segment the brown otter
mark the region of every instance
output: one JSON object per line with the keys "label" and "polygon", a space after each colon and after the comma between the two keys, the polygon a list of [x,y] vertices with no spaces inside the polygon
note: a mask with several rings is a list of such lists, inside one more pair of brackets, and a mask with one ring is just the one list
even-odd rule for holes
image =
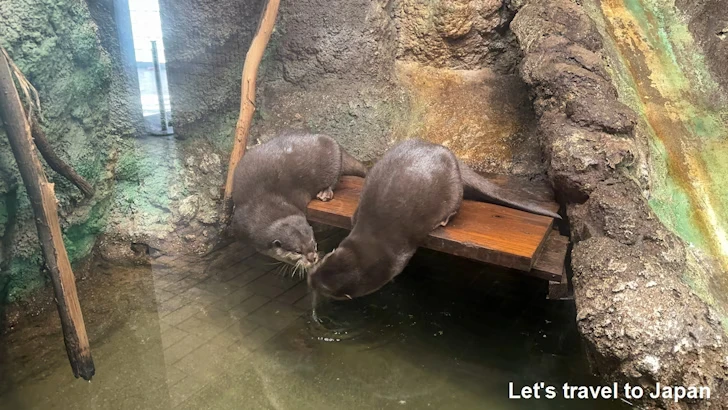
{"label": "brown otter", "polygon": [[360,162],[344,151],[334,139],[325,135],[295,134],[290,133],[275,138],[249,150],[236,167],[232,198],[235,205],[232,224],[235,235],[248,240],[258,251],[281,261],[309,269],[318,259],[317,249],[312,230],[306,219],[307,204],[315,197],[328,202],[333,196],[333,188],[342,175],[366,176],[367,170]]}
{"label": "brown otter", "polygon": [[557,214],[531,203],[506,198],[501,188],[480,176],[458,160],[453,153],[445,147],[420,140],[412,139],[399,144],[388,151],[373,167],[366,178],[358,206],[352,219],[353,227],[350,233],[333,252],[326,255],[318,265],[314,267],[308,278],[309,287],[323,296],[335,299],[351,299],[375,292],[400,273],[428,234],[438,226],[445,226],[451,217],[457,213],[464,196],[487,200],[530,212],[560,218]]}

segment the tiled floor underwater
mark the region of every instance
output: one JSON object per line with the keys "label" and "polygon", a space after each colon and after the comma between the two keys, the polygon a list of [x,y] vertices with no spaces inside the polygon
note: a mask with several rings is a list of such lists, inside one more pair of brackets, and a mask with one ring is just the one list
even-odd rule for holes
{"label": "tiled floor underwater", "polygon": [[[189,263],[188,258],[160,257],[153,265],[155,294],[158,306],[162,344],[172,407],[176,407],[202,388],[222,369],[231,369],[277,334],[311,311],[312,304],[306,281],[302,278],[288,275],[275,260],[259,254],[244,245],[234,244],[209,264]],[[333,234],[319,244],[321,249],[331,249],[342,235]]]}
{"label": "tiled floor underwater", "polygon": [[[279,265],[242,244],[234,244],[205,258],[161,256],[149,268],[100,267],[95,276],[78,285],[98,374],[90,384],[72,378],[61,340],[56,313],[51,311],[22,325],[0,340],[0,409],[402,409],[523,409],[580,408],[581,403],[519,402],[507,400],[507,381],[529,384],[539,381],[591,380],[575,332],[573,303],[546,301],[543,283],[507,274],[493,274],[488,267],[433,252],[419,252],[404,275],[375,295],[352,302],[322,305],[321,312],[332,321],[324,329],[310,321],[311,299],[305,281],[282,274]],[[319,250],[331,250],[345,234],[340,230],[319,235]],[[621,408],[618,403],[590,403],[590,408]]]}
{"label": "tiled floor underwater", "polygon": [[[196,272],[185,272],[190,275],[172,273],[159,279],[169,284],[157,293],[160,304],[160,322],[162,343],[173,405],[177,404],[201,386],[207,372],[216,372],[221,366],[230,365],[256,349],[303,314],[310,304],[306,295],[306,284],[299,280],[282,279],[271,271],[266,273],[244,264],[242,268],[248,270],[224,282],[215,277],[195,276]],[[228,270],[236,269],[240,265],[232,265]]]}

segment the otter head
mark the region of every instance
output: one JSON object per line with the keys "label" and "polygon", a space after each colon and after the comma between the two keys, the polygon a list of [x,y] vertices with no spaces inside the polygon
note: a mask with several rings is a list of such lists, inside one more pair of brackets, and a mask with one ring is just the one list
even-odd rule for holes
{"label": "otter head", "polygon": [[275,221],[257,235],[254,241],[256,249],[260,252],[283,262],[295,265],[301,266],[305,269],[310,269],[318,260],[317,245],[315,241],[312,229],[303,215],[291,215]]}
{"label": "otter head", "polygon": [[337,300],[347,300],[367,295],[376,291],[387,283],[388,279],[378,278],[374,271],[365,273],[364,269],[361,267],[358,255],[349,248],[342,246],[327,254],[317,266],[309,273],[308,282],[310,288],[325,297]]}

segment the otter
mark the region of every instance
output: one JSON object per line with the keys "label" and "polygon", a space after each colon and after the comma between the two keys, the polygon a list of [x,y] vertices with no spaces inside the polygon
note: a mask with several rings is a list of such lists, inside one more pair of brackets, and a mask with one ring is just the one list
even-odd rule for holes
{"label": "otter", "polygon": [[515,208],[560,219],[559,215],[532,203],[507,198],[504,190],[476,173],[463,163],[446,147],[412,138],[390,149],[370,170],[363,186],[359,204],[352,217],[353,229],[334,251],[326,255],[310,272],[308,278],[309,287],[322,296],[337,300],[350,299],[367,295],[378,290],[402,272],[417,248],[435,228],[446,225],[457,212],[464,197],[493,202]]}
{"label": "otter", "polygon": [[232,198],[234,205],[232,225],[234,235],[249,241],[257,251],[289,264],[308,269],[318,261],[317,248],[312,229],[306,218],[307,204],[315,197],[323,201],[333,199],[333,189],[342,175],[366,176],[367,170],[364,165],[350,155],[331,137],[325,135],[287,133],[250,149],[235,168]]}

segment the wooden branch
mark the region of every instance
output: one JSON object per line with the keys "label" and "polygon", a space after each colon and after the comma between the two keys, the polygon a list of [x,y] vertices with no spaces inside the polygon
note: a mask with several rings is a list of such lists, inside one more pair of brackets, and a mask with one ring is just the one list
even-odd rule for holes
{"label": "wooden branch", "polygon": [[223,199],[223,218],[225,222],[229,221],[232,211],[232,197],[233,179],[235,168],[245,152],[248,134],[255,108],[255,93],[258,68],[273,30],[278,11],[280,0],[268,0],[265,6],[261,20],[256,34],[247,53],[242,74],[241,88],[241,104],[239,118],[236,125],[234,143],[229,164]]}
{"label": "wooden branch", "polygon": [[52,184],[48,182],[40,162],[33,149],[30,127],[11,73],[8,60],[5,55],[0,55],[0,117],[3,121],[8,139],[31,203],[46,265],[50,272],[63,331],[66,350],[75,376],[89,381],[95,373],[95,369],[76,289],[75,280],[63,241],[57,210],[57,204]]}
{"label": "wooden branch", "polygon": [[57,156],[46,137],[45,133],[38,122],[37,116],[33,115],[30,120],[31,126],[32,136],[36,146],[45,160],[52,169],[67,179],[82,191],[87,198],[93,197],[95,191],[93,187],[70,166]]}

